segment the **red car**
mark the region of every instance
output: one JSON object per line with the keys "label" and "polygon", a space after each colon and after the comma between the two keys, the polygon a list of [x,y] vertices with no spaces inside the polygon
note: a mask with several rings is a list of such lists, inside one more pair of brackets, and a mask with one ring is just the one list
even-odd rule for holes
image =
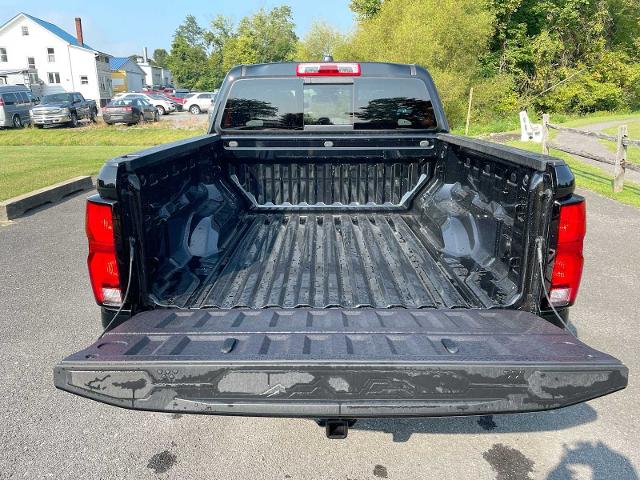
{"label": "red car", "polygon": [[164,90],[145,90],[144,93],[151,94],[159,94],[164,96],[168,98],[172,102],[176,105],[176,111],[182,111],[182,107],[187,99],[175,96],[171,93],[171,89],[166,89]]}

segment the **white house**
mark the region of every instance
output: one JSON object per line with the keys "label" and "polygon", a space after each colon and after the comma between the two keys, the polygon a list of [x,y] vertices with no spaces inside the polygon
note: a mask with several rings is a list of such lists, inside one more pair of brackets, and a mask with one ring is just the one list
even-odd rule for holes
{"label": "white house", "polygon": [[112,97],[112,88],[111,69],[109,65],[109,55],[92,48],[84,42],[81,20],[76,17],[76,37],[55,25],[25,13],[19,13],[0,27],[0,83],[23,84],[31,87],[36,96],[63,91],[77,91],[82,93],[85,98],[94,99],[100,106],[104,106]]}
{"label": "white house", "polygon": [[145,85],[145,72],[132,58],[126,57],[111,57],[109,60],[112,73],[113,90],[113,94],[130,91],[142,91]]}
{"label": "white house", "polygon": [[136,59],[138,65],[145,73],[145,85],[151,87],[167,87],[174,86],[173,81],[173,77],[169,69],[152,64],[148,58],[147,48],[143,48],[143,56]]}

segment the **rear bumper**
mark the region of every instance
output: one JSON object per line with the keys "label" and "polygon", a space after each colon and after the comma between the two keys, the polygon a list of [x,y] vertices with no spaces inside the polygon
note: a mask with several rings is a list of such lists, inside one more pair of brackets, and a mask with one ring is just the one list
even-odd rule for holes
{"label": "rear bumper", "polygon": [[586,366],[543,366],[514,364],[456,365],[349,365],[249,365],[179,364],[171,363],[114,365],[110,368],[88,371],[81,365],[63,365],[56,367],[54,374],[55,385],[63,390],[119,407],[151,411],[230,415],[327,418],[396,417],[416,416],[451,416],[539,411],[564,407],[605,395],[624,388],[627,383],[627,369],[619,365],[595,368]]}
{"label": "rear bumper", "polygon": [[627,384],[628,369],[619,361],[584,344],[565,331],[530,313],[504,310],[478,310],[270,309],[258,310],[156,310],[136,315],[90,346],[60,362],[54,369],[54,385],[63,390],[116,406],[142,410],[231,415],[336,418],[466,415],[547,410],[575,404],[623,389]]}
{"label": "rear bumper", "polygon": [[113,114],[103,114],[103,120],[107,123],[133,123],[136,119],[132,113],[125,114],[119,114],[121,115]]}

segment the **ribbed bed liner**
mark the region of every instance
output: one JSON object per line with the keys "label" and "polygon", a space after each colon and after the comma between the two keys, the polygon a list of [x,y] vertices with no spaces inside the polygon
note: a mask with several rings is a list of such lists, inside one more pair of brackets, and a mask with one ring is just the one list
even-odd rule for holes
{"label": "ribbed bed liner", "polygon": [[466,271],[462,265],[438,257],[416,217],[409,214],[376,213],[350,214],[264,214],[248,214],[239,221],[215,268],[191,298],[190,306],[227,308],[244,307],[253,308],[276,307],[290,308],[307,306],[316,308],[341,307],[474,308],[487,307],[495,303],[482,290],[464,281]]}

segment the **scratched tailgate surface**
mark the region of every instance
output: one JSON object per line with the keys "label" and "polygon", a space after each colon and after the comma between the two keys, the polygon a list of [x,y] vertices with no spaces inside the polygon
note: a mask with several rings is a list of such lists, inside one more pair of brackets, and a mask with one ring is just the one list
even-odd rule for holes
{"label": "scratched tailgate surface", "polygon": [[326,417],[457,415],[489,412],[541,410],[560,407],[613,392],[627,386],[627,370],[617,359],[588,347],[568,333],[529,313],[504,310],[407,310],[275,309],[269,310],[152,311],[135,316],[87,348],[67,358],[55,368],[55,386],[89,398],[129,408],[177,412]]}

